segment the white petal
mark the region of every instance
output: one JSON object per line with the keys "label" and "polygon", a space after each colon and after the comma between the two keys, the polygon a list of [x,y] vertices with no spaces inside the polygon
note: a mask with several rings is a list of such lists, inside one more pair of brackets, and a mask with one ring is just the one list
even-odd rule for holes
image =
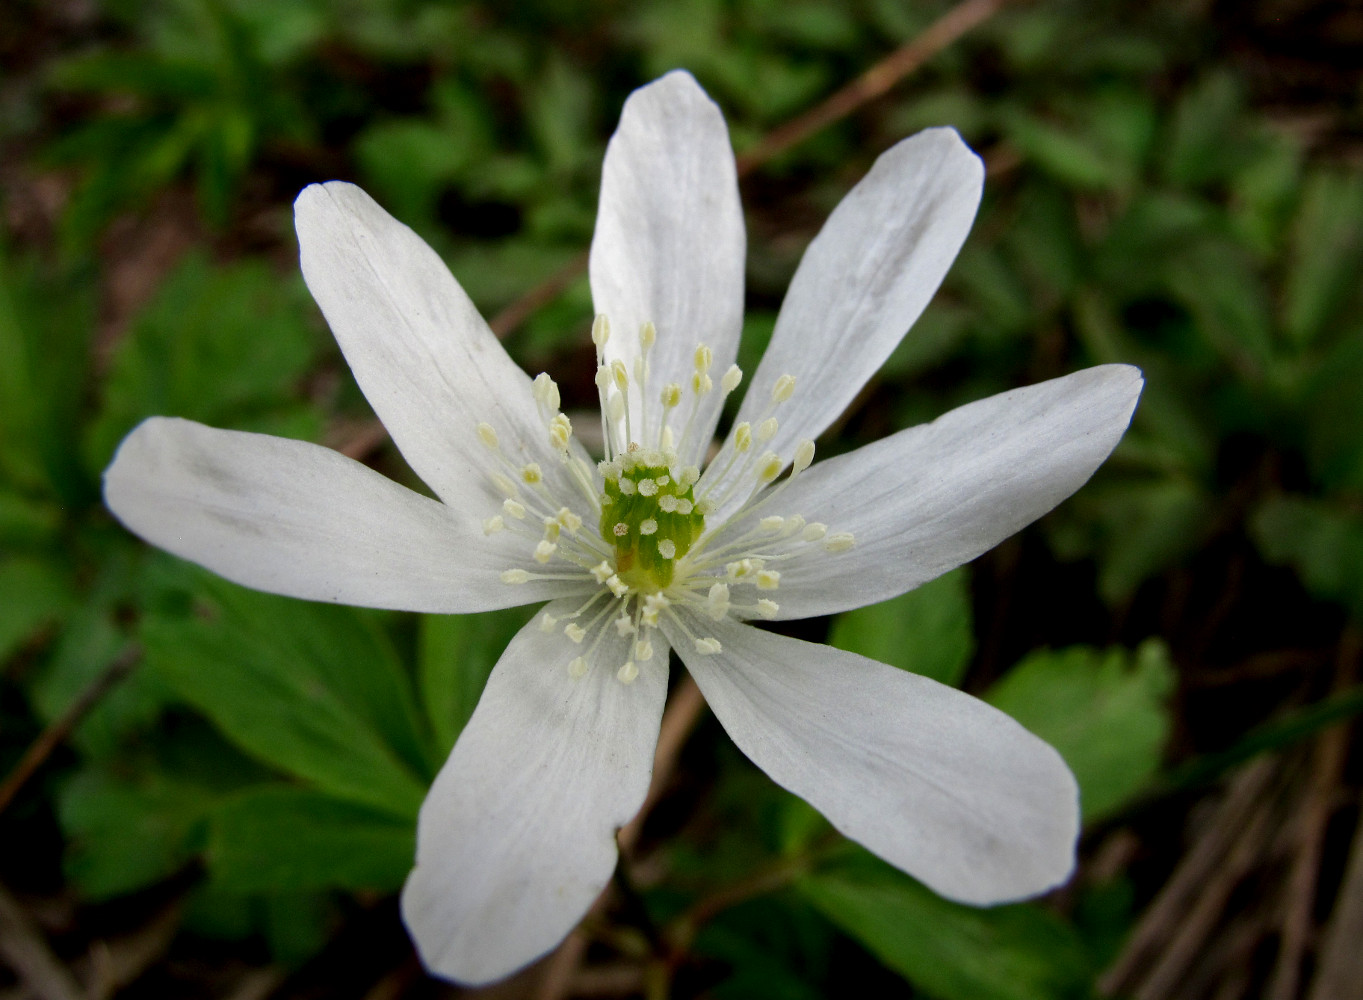
{"label": "white petal", "polygon": [[774,382],[785,373],[796,377],[795,396],[777,411],[780,428],[768,446],[788,460],[797,441],[815,438],[844,410],[917,319],[937,289],[969,232],[982,193],[983,165],[952,128],[936,128],[906,139],[881,155],[866,176],[843,199],[804,254],[782,306],[771,341],[736,420],[758,423],[769,405]]}
{"label": "white petal", "polygon": [[124,525],[147,541],[248,587],[306,599],[424,612],[459,613],[507,607],[583,590],[591,583],[533,582],[515,586],[500,582],[502,569],[531,565],[525,543],[506,534],[485,537],[477,523],[442,504],[407,489],[337,452],[310,443],[265,435],[219,430],[181,419],[150,418],[125,438],[104,476],[105,503]]}
{"label": "white petal", "polygon": [[[402,893],[402,913],[429,970],[462,983],[479,984],[499,979],[550,950],[573,928],[610,878],[618,858],[615,834],[639,809],[647,792],[667,684],[667,649],[657,650],[630,685],[619,683],[615,672],[625,659],[629,643],[610,628],[592,656],[589,639],[579,648],[558,632],[542,632],[538,616],[515,637],[494,669],[476,709],[435,782],[419,815],[416,865]],[[576,655],[588,656],[592,667],[580,680],[570,677],[567,664]],[[546,612],[563,616],[578,604],[563,600],[547,606]]]}
{"label": "white petal", "polygon": [[832,613],[891,598],[976,557],[1049,511],[1083,485],[1114,448],[1127,427],[1144,382],[1138,368],[1108,364],[991,397],[955,409],[931,423],[907,429],[848,454],[815,464],[789,485],[766,513],[797,514],[828,525],[829,532],[853,532],[856,545],[849,551],[829,554],[816,542],[782,567],[778,618],[799,618]]}
{"label": "white petal", "polygon": [[719,380],[736,356],[743,318],[745,234],[732,151],[723,115],[689,74],[675,71],[630,95],[605,157],[598,218],[590,256],[590,277],[595,309],[607,315],[612,327],[607,356],[624,360],[632,380],[638,348],[637,331],[646,320],[655,323],[658,339],[651,353],[648,400],[631,400],[631,424],[637,438],[645,403],[657,432],[658,393],[667,381],[679,381],[688,392],[678,424],[684,424],[689,407],[689,386],[696,344],[703,341],[713,349],[715,390],[704,399],[693,427],[692,448],[683,463],[697,462],[708,443],[720,410]]}
{"label": "white petal", "polygon": [[779,636],[733,621],[713,623],[694,618],[687,624],[721,640],[722,654],[702,656],[676,638],[677,648],[715,714],[739,748],[779,784],[810,802],[843,833],[950,899],[982,906],[1038,894],[1064,881],[1072,871],[1079,816],[1077,784],[1057,752],[1006,715],[979,700],[924,677],[833,648]]}
{"label": "white petal", "polygon": [[[359,188],[339,181],[307,187],[294,203],[303,274],[365,396],[412,468],[447,503],[467,495],[466,482],[475,481],[483,488],[488,506],[469,515],[490,516],[501,499],[482,474],[486,459],[476,432],[478,422],[490,422],[515,462],[542,461],[549,450],[547,426],[538,416],[526,374],[511,360],[439,257],[415,232],[393,218]],[[546,465],[546,476],[557,475],[556,465]]]}

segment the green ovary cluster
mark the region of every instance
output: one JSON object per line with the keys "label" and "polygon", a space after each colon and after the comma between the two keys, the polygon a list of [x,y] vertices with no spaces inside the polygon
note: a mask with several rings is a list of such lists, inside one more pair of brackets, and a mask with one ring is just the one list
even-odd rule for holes
{"label": "green ovary cluster", "polygon": [[600,530],[603,538],[615,546],[617,575],[632,589],[641,592],[664,591],[672,582],[675,562],[685,555],[704,529],[704,518],[694,498],[695,470],[685,469],[675,474],[652,453],[639,456],[631,452],[605,465]]}

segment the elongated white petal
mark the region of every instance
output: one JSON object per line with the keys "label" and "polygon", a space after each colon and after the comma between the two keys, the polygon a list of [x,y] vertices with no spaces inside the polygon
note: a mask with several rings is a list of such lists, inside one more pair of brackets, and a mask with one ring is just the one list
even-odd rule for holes
{"label": "elongated white petal", "polygon": [[124,525],[147,541],[248,587],[305,599],[425,612],[461,613],[513,606],[584,589],[584,584],[540,581],[514,586],[500,582],[501,570],[530,564],[523,545],[504,535],[485,538],[476,520],[403,487],[337,452],[310,443],[264,435],[220,430],[177,418],[151,418],[137,427],[121,445],[104,478],[105,503]]}
{"label": "elongated white petal", "polygon": [[807,800],[846,835],[950,899],[982,906],[1037,894],[1063,882],[1072,872],[1079,817],[1077,785],[1058,752],[1001,712],[968,695],[921,676],[833,648],[779,636],[733,621],[715,623],[694,618],[688,624],[721,641],[722,654],[702,656],[674,637],[679,652],[717,717],[740,749],[779,784]]}
{"label": "elongated white petal", "polygon": [[779,595],[780,619],[828,614],[891,598],[978,556],[1050,510],[1083,485],[1114,448],[1127,427],[1144,382],[1138,368],[1108,364],[991,397],[955,409],[931,423],[908,429],[849,453],[814,465],[792,482],[779,499],[780,513],[799,513],[808,520],[827,523],[830,532],[852,532],[856,544],[845,552],[825,552],[817,546],[783,566]]}
{"label": "elongated white petal", "polygon": [[935,128],[906,139],[881,155],[868,173],[840,203],[806,251],[787,293],[769,346],[752,380],[736,421],[760,422],[777,378],[790,373],[797,379],[793,401],[777,412],[780,428],[768,446],[788,460],[797,441],[816,438],[845,408],[892,351],[932,298],[969,232],[981,197],[984,167],[952,128]]}
{"label": "elongated white petal", "polygon": [[[560,631],[542,632],[538,617],[517,635],[496,665],[475,711],[429,793],[418,820],[417,863],[402,893],[402,915],[429,970],[468,985],[497,980],[551,949],[572,929],[610,878],[617,860],[616,831],[636,814],[648,789],[667,681],[667,649],[656,650],[630,685],[617,680],[616,671],[625,662],[629,641],[610,628],[596,650],[574,646]],[[584,677],[572,678],[567,664],[576,654],[588,657],[590,667]],[[572,611],[578,602],[559,601],[545,609],[558,618]]]}
{"label": "elongated white petal", "polygon": [[[365,396],[413,469],[447,503],[468,495],[467,482],[476,482],[485,494],[486,508],[468,513],[487,517],[502,500],[480,472],[485,457],[475,429],[480,422],[490,423],[518,464],[550,455],[547,427],[536,411],[527,375],[511,360],[439,257],[415,232],[393,218],[359,188],[339,181],[307,187],[294,203],[303,274]],[[556,464],[545,463],[550,475],[558,473]]]}
{"label": "elongated white petal", "polygon": [[657,328],[657,342],[651,353],[648,400],[631,398],[630,413],[633,432],[638,436],[645,407],[656,415],[658,391],[670,380],[689,388],[696,345],[703,341],[712,349],[714,390],[703,400],[694,425],[691,452],[683,457],[684,464],[698,461],[713,431],[721,406],[720,377],[735,358],[742,325],[746,241],[732,150],[722,113],[688,73],[678,71],[634,92],[626,102],[605,159],[597,224],[591,250],[590,277],[595,309],[609,317],[613,333],[606,347],[607,357],[622,359],[632,379],[640,325],[651,320]]}

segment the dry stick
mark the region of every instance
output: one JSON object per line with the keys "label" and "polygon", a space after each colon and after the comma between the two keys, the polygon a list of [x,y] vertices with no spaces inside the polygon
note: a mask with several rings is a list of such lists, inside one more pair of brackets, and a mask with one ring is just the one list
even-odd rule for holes
{"label": "dry stick", "polygon": [[1276,770],[1276,761],[1266,756],[1246,766],[1233,780],[1207,831],[1186,855],[1154,901],[1147,909],[1116,962],[1099,980],[1099,992],[1108,996],[1129,991],[1158,948],[1159,943],[1202,893],[1215,872],[1222,866],[1235,835],[1243,826]]}
{"label": "dry stick", "polygon": [[[1298,993],[1303,957],[1307,949],[1326,830],[1335,807],[1335,794],[1340,784],[1348,754],[1348,726],[1338,725],[1319,735],[1312,756],[1311,777],[1295,830],[1297,851],[1289,878],[1282,922],[1279,950],[1266,1000],[1294,1000]],[[1336,693],[1350,686],[1360,649],[1360,634],[1352,627],[1346,628],[1341,638],[1334,683]]]}
{"label": "dry stick", "polygon": [[1237,834],[1230,850],[1202,887],[1191,907],[1178,922],[1176,935],[1166,945],[1133,995],[1136,1000],[1164,1000],[1177,994],[1179,984],[1205,948],[1211,931],[1222,914],[1233,891],[1262,855],[1265,841],[1271,838],[1276,817],[1275,803],[1271,794],[1267,799],[1259,801],[1248,822],[1231,828]]}
{"label": "dry stick", "polygon": [[1363,995],[1363,948],[1358,947],[1363,938],[1363,812],[1360,812],[1350,851],[1348,863],[1329,922],[1318,966],[1308,1000],[1359,1000]]}
{"label": "dry stick", "polygon": [[141,656],[141,649],[135,645],[131,645],[82,691],[62,715],[51,723],[33,742],[0,786],[0,813],[5,809],[28,780],[63,742],[91,709],[111,690],[133,670]]}
{"label": "dry stick", "polygon": [[1006,0],[964,0],[926,28],[923,32],[806,113],[767,134],[753,147],[738,157],[738,173],[743,176],[820,130],[843,118],[870,101],[885,94],[898,82],[921,67],[927,60],[994,15],[1004,6]]}
{"label": "dry stick", "polygon": [[[637,844],[645,816],[661,796],[676,769],[681,749],[700,718],[705,703],[697,685],[689,674],[685,674],[674,691],[662,718],[649,791],[639,814],[618,832],[617,838],[622,854],[629,855]],[[589,942],[589,935],[580,927],[575,929],[545,962],[544,971],[535,994],[536,1000],[558,1000],[566,995]],[[607,886],[584,919],[590,921],[604,910],[612,888]]]}
{"label": "dry stick", "polygon": [[85,994],[70,973],[55,957],[40,933],[19,904],[4,887],[0,887],[0,954],[24,987],[40,1000],[84,1000]]}

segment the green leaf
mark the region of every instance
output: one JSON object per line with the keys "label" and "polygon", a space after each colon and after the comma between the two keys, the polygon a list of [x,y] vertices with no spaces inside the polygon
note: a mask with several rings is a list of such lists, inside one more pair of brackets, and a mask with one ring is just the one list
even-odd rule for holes
{"label": "green leaf", "polygon": [[1021,110],[1016,110],[1005,115],[1003,124],[1007,136],[1029,160],[1066,185],[1081,189],[1103,189],[1120,188],[1129,182],[1128,172],[1122,164],[1095,144],[1091,135],[1063,128]]}
{"label": "green leaf", "polygon": [[1355,335],[1343,337],[1335,348],[1327,353],[1306,382],[1297,404],[1305,419],[1305,453],[1312,474],[1318,482],[1333,490],[1363,491],[1363,391],[1363,327],[1355,326]]}
{"label": "green leaf", "polygon": [[488,677],[510,640],[530,618],[530,609],[516,608],[473,615],[426,615],[421,618],[417,653],[419,693],[433,734],[439,763],[444,759],[473,712]]}
{"label": "green leaf", "polygon": [[1324,501],[1285,496],[1271,499],[1262,504],[1251,518],[1252,533],[1265,559],[1272,563],[1289,565],[1297,572],[1306,588],[1316,596],[1342,603],[1358,621],[1363,622],[1363,520],[1356,514]]}
{"label": "green leaf", "polygon": [[1309,344],[1329,333],[1329,322],[1351,298],[1355,301],[1363,272],[1363,175],[1320,171],[1308,176],[1302,191],[1300,205],[1292,230],[1283,300],[1284,327],[1293,344]]}
{"label": "green leaf", "polygon": [[196,617],[185,619],[166,615],[150,617],[141,627],[148,665],[180,695],[211,719],[227,738],[258,759],[342,799],[377,809],[405,820],[414,818],[425,793],[430,749],[421,737],[407,679],[391,648],[370,617],[355,609],[302,602],[253,592],[205,577],[203,585],[209,599]]}
{"label": "green leaf", "polygon": [[1171,715],[1167,702],[1176,678],[1165,646],[1150,639],[1133,654],[1121,649],[1102,651],[1081,647],[1033,653],[1020,662],[987,692],[985,699],[1055,747],[1069,764],[1079,784],[1084,818],[1089,821],[1112,813],[1137,795],[1158,771],[1171,728]]}
{"label": "green leaf", "polygon": [[94,769],[80,772],[64,786],[58,797],[58,812],[69,841],[64,864],[68,875],[90,899],[103,900],[153,884],[177,871],[194,857],[203,834],[203,824],[214,799],[210,791],[154,771],[132,782]]}
{"label": "green leaf", "polygon": [[212,813],[206,858],[212,876],[226,889],[242,892],[264,892],[327,888],[391,892],[399,889],[414,860],[414,826],[314,791],[285,785],[272,785],[246,790],[222,802]]}
{"label": "green leaf", "polygon": [[980,909],[946,901],[915,881],[857,847],[847,860],[801,879],[796,887],[816,908],[890,967],[935,1000],[1061,1000],[1087,998],[1095,969],[1075,929],[1050,912],[1030,903]]}
{"label": "green leaf", "polygon": [[955,686],[964,675],[974,649],[972,614],[966,569],[962,567],[891,600],[845,612],[837,617],[832,627],[829,640],[831,645]]}
{"label": "green leaf", "polygon": [[75,597],[71,583],[64,572],[51,562],[32,558],[0,558],[0,662],[4,661],[23,642],[45,625],[53,623],[75,604]]}
{"label": "green leaf", "polygon": [[303,286],[295,277],[282,280],[258,260],[218,268],[194,253],[173,272],[119,344],[109,372],[102,412],[90,431],[90,465],[103,469],[119,440],[144,417],[162,414],[258,430],[274,430],[293,402],[293,387],[307,370],[316,354],[317,338],[307,319],[311,312]]}

